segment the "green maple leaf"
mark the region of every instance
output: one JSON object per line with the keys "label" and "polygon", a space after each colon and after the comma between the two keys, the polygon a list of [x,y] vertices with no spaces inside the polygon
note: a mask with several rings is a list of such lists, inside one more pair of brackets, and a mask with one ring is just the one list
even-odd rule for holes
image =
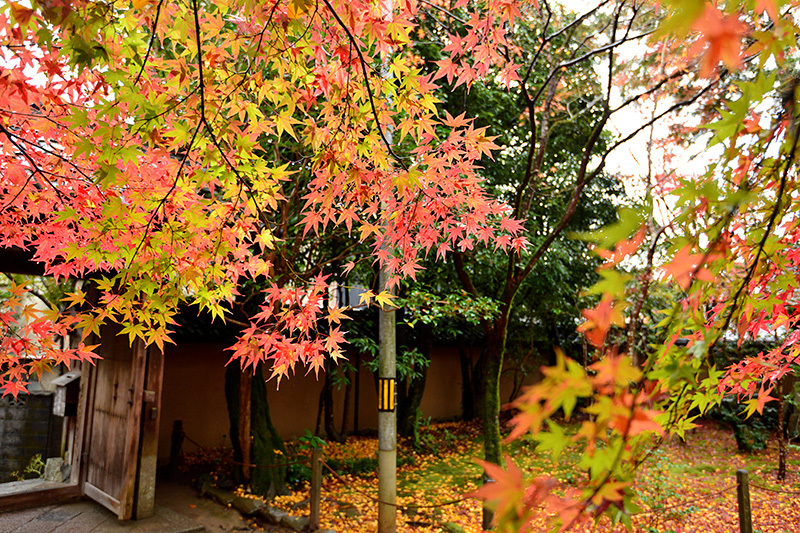
{"label": "green maple leaf", "polygon": [[565,434],[563,428],[550,420],[546,420],[551,431],[538,433],[534,438],[539,443],[537,448],[550,451],[554,460],[558,460],[564,449],[569,443],[569,439]]}

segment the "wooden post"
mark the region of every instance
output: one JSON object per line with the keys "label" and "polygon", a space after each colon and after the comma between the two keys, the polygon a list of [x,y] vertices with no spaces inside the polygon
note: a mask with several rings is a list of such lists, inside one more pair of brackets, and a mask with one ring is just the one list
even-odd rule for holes
{"label": "wooden post", "polygon": [[322,469],[322,448],[315,447],[312,452],[311,478],[310,499],[310,531],[317,531],[320,527],[320,515],[321,493]]}
{"label": "wooden post", "polygon": [[740,533],[753,533],[750,500],[748,473],[746,470],[740,469],[736,471],[737,485],[737,493]]}
{"label": "wooden post", "polygon": [[168,477],[174,480],[176,476],[182,453],[182,444],[184,439],[183,426],[182,420],[174,420],[171,438],[171,445],[168,472]]}

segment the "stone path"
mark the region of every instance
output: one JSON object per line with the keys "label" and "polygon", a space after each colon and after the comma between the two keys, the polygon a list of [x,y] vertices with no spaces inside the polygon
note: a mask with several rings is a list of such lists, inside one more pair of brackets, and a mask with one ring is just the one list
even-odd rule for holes
{"label": "stone path", "polygon": [[76,503],[48,506],[0,514],[0,533],[190,533],[206,531],[204,527],[172,510],[158,506],[153,517],[144,520],[120,522],[112,513],[94,502],[82,501]]}
{"label": "stone path", "polygon": [[294,533],[290,528],[255,523],[253,519],[246,519],[231,505],[221,505],[211,499],[203,497],[194,489],[182,483],[159,480],[156,487],[156,515],[146,520],[119,522],[115,515],[93,501],[87,500],[67,504],[42,506],[38,508],[0,513],[0,533],[191,533],[195,532],[224,533],[250,532],[255,530],[267,533]]}

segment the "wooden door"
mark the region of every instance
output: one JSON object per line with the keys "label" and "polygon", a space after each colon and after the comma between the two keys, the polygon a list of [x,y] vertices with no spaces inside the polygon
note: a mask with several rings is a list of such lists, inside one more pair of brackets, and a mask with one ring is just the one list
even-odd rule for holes
{"label": "wooden door", "polygon": [[147,354],[143,342],[137,339],[131,347],[127,336],[117,336],[121,328],[117,324],[102,327],[98,354],[102,357],[92,365],[86,364],[88,371],[84,433],[84,443],[82,448],[81,485],[83,493],[115,513],[121,521],[133,518],[138,473],[144,392],[147,364]]}

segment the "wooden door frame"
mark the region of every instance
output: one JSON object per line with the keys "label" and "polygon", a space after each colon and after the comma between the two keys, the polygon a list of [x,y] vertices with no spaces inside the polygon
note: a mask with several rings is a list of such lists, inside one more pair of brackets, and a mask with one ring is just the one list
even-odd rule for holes
{"label": "wooden door frame", "polygon": [[88,481],[88,463],[93,451],[90,439],[95,428],[92,413],[96,396],[98,373],[96,365],[90,364],[87,383],[88,391],[84,410],[81,453],[81,464],[79,485],[83,494],[117,514],[119,520],[133,519],[142,424],[142,408],[144,396],[144,387],[147,362],[147,351],[141,339],[135,339],[131,348],[131,363],[134,387],[132,399],[132,408],[125,425],[125,436],[126,440],[122,462],[124,475],[121,494],[117,497],[105,492]]}
{"label": "wooden door frame", "polygon": [[146,349],[146,357],[147,365],[144,386],[144,395],[141,407],[141,425],[136,484],[133,515],[134,519],[141,519],[153,516],[155,509],[155,496],[159,432],[164,364],[164,352],[152,346]]}

